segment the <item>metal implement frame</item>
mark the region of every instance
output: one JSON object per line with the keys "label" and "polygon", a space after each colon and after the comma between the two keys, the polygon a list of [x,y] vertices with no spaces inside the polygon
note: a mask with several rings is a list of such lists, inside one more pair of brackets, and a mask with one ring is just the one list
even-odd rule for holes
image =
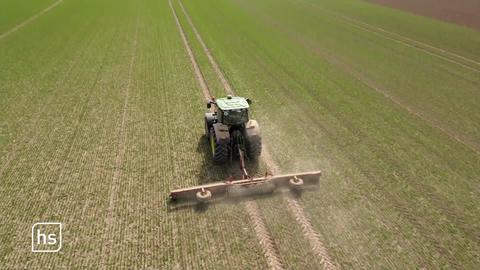
{"label": "metal implement frame", "polygon": [[291,187],[290,179],[299,178],[303,180],[303,185],[316,185],[320,182],[321,171],[313,171],[309,172],[306,172],[290,174],[277,175],[273,176],[267,175],[263,177],[220,182],[173,190],[170,194],[170,200],[174,202],[184,200],[195,200],[197,192],[206,191],[210,191],[212,195],[212,198],[227,196],[230,188],[235,187],[243,187],[248,188],[263,184],[273,184],[275,188],[284,187]]}

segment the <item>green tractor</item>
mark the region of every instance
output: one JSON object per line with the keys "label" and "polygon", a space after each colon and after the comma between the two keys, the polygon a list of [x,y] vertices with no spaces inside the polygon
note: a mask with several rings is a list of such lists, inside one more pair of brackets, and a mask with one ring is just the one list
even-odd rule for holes
{"label": "green tractor", "polygon": [[232,160],[233,157],[239,157],[243,164],[245,156],[252,160],[257,160],[261,153],[262,145],[258,122],[249,118],[248,110],[252,100],[241,97],[236,97],[229,95],[224,98],[214,99],[208,102],[207,107],[212,111],[205,114],[205,131],[210,145],[213,160],[217,163],[224,163]]}
{"label": "green tractor", "polygon": [[211,111],[205,114],[205,130],[211,150],[211,154],[215,163],[224,163],[238,157],[243,175],[242,179],[236,179],[231,176],[224,181],[209,183],[191,187],[175,189],[170,194],[170,201],[178,203],[195,200],[199,203],[205,203],[213,198],[216,198],[270,192],[278,187],[288,187],[296,191],[301,191],[304,185],[318,185],[322,171],[303,172],[290,174],[274,175],[266,172],[264,176],[256,177],[250,176],[246,170],[245,161],[246,158],[253,160],[259,159],[262,149],[262,143],[258,124],[255,120],[249,119],[248,110],[251,104],[251,100],[241,97],[234,97],[230,95],[224,98],[214,99],[206,104]]}

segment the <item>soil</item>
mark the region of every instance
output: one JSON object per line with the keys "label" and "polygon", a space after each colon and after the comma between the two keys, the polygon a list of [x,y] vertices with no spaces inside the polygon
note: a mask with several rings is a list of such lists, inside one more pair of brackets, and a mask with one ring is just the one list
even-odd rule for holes
{"label": "soil", "polygon": [[449,22],[479,30],[480,30],[480,1],[476,0],[458,0],[454,1],[450,0],[368,0],[371,2],[402,10],[408,11],[412,13],[433,18],[444,21]]}

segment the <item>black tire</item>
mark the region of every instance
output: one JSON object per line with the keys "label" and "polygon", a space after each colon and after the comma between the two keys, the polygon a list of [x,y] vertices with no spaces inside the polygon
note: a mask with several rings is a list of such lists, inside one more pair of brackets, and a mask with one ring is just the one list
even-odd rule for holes
{"label": "black tire", "polygon": [[213,126],[215,119],[212,113],[206,113],[205,116],[204,121],[205,119],[205,133],[207,137],[208,138],[210,130]]}
{"label": "black tire", "polygon": [[211,128],[209,138],[209,142],[211,146],[212,157],[214,162],[219,163],[225,163],[229,160],[230,156],[231,147],[228,143],[222,144],[217,142],[217,141],[214,134],[213,128]]}
{"label": "black tire", "polygon": [[261,138],[258,134],[257,136],[252,136],[247,138],[246,148],[247,154],[248,157],[254,160],[256,160],[260,157],[262,149],[262,143]]}

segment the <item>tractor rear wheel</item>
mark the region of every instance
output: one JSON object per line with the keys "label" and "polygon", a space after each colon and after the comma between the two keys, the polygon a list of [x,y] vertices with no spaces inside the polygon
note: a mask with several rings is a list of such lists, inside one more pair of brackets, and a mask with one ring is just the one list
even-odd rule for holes
{"label": "tractor rear wheel", "polygon": [[212,157],[215,163],[224,163],[228,161],[230,156],[230,150],[231,152],[230,146],[228,143],[222,144],[221,142],[217,142],[213,128],[211,128],[210,131],[209,137],[212,154]]}
{"label": "tractor rear wheel", "polygon": [[252,136],[247,138],[246,148],[248,157],[254,160],[257,160],[259,157],[261,153],[262,149],[262,144],[261,137],[258,135],[254,136]]}

